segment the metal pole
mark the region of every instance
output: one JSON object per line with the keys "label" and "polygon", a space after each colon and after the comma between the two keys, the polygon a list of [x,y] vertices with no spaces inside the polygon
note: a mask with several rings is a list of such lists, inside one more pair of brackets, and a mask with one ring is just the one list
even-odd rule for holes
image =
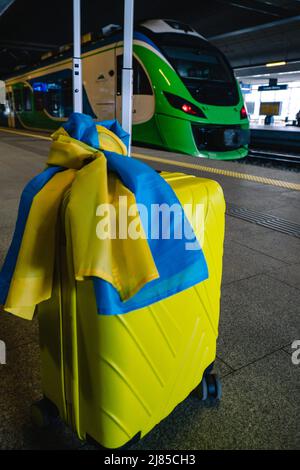
{"label": "metal pole", "polygon": [[124,31],[123,54],[122,86],[122,126],[126,132],[130,133],[130,139],[128,152],[130,156],[131,145],[132,123],[132,107],[133,85],[133,71],[132,66],[133,44],[133,32],[134,10],[134,0],[124,0]]}
{"label": "metal pole", "polygon": [[76,112],[82,113],[82,76],[81,53],[81,0],[73,0],[73,111]]}

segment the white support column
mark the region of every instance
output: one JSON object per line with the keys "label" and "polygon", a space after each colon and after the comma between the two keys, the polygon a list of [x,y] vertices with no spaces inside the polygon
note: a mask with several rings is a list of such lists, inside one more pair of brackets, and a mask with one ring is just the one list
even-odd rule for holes
{"label": "white support column", "polygon": [[73,0],[73,111],[76,112],[82,113],[82,77],[81,54],[81,0]]}
{"label": "white support column", "polygon": [[132,122],[132,108],[133,86],[133,72],[132,67],[133,45],[133,33],[134,11],[134,0],[124,0],[124,32],[123,55],[122,85],[122,126],[126,132],[130,133],[129,154],[130,156],[131,146]]}

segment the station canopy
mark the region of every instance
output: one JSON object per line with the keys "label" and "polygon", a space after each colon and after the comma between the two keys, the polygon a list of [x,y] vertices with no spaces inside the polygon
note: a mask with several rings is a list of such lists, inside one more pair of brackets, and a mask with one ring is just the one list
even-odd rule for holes
{"label": "station canopy", "polygon": [[[152,0],[148,3],[144,0],[135,0],[135,21],[139,22],[146,19],[157,18],[173,19],[189,24],[224,51],[234,68],[258,65],[259,66],[268,62],[285,61],[300,65],[300,2],[296,0],[184,0]],[[39,62],[41,56],[72,42],[72,0],[54,0],[41,2],[40,0],[0,0],[0,80],[15,70]],[[104,26],[110,24],[123,24],[124,4],[123,0],[82,0],[82,34],[99,33]]]}

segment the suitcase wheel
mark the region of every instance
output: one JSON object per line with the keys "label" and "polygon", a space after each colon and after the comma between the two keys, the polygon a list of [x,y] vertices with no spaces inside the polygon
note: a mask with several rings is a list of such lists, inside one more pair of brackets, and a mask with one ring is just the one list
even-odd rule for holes
{"label": "suitcase wheel", "polygon": [[204,375],[202,380],[196,389],[196,392],[199,399],[203,401],[215,401],[213,400],[220,401],[222,394],[222,387],[221,382],[217,375],[212,373],[209,373]]}
{"label": "suitcase wheel", "polygon": [[49,426],[57,421],[59,417],[59,413],[55,405],[51,401],[46,398],[44,398],[36,402],[31,405],[30,412],[31,421],[34,426],[38,428],[44,428]]}
{"label": "suitcase wheel", "polygon": [[215,400],[220,400],[222,395],[222,387],[221,382],[219,378],[216,374],[211,373],[211,374],[206,375],[205,379],[206,379],[208,391],[208,398],[217,399]]}

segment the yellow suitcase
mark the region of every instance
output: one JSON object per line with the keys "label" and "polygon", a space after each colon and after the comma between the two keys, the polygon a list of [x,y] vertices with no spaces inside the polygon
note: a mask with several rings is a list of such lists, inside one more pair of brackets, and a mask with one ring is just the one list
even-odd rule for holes
{"label": "yellow suitcase", "polygon": [[[84,440],[89,437],[106,448],[119,448],[138,436],[142,437],[164,418],[197,387],[207,369],[215,360],[219,318],[224,230],[225,205],[222,189],[215,181],[177,173],[160,173],[174,189],[181,203],[204,204],[205,224],[203,248],[209,271],[209,279],[189,289],[145,308],[121,315],[103,316],[97,314],[92,281],[75,282],[73,271],[68,224],[65,218],[65,208],[69,201],[66,193],[62,207],[61,227],[58,233],[56,267],[53,295],[51,299],[40,304],[38,310],[42,367],[42,385],[45,399],[32,408],[33,419],[44,421],[48,413],[57,411],[62,419]],[[192,222],[197,238],[201,238],[202,225]]]}

